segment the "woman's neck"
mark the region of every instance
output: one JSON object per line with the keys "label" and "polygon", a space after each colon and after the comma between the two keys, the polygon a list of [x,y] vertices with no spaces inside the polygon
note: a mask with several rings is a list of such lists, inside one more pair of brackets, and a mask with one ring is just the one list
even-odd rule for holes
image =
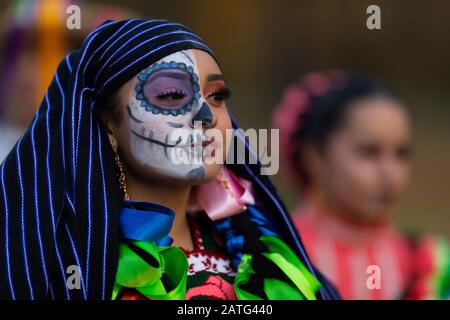
{"label": "woman's neck", "polygon": [[165,206],[171,209],[175,212],[175,216],[172,228],[169,234],[173,240],[173,245],[182,247],[187,250],[192,250],[194,247],[187,217],[187,210],[192,186],[187,184],[166,184],[159,182],[152,183],[144,180],[135,178],[131,174],[127,173],[127,190],[131,200],[154,203]]}
{"label": "woman's neck", "polygon": [[379,216],[372,218],[366,218],[355,212],[349,212],[330,203],[322,193],[313,189],[305,191],[302,197],[304,206],[313,209],[312,211],[322,215],[326,215],[342,223],[356,228],[377,229],[390,223],[391,218],[389,214],[380,214]]}

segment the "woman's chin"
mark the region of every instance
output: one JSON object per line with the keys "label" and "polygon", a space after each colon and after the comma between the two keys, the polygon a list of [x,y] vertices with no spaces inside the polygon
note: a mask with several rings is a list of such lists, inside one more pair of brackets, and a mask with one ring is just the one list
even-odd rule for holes
{"label": "woman's chin", "polygon": [[201,167],[204,173],[202,177],[195,179],[192,180],[194,186],[195,185],[204,184],[202,183],[207,183],[215,179],[223,165],[215,164],[206,164],[202,167]]}

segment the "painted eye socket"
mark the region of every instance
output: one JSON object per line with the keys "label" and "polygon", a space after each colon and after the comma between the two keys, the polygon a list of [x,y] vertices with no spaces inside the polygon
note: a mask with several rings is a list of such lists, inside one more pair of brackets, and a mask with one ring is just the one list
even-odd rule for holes
{"label": "painted eye socket", "polygon": [[149,77],[143,88],[143,92],[145,97],[150,104],[162,108],[175,109],[179,109],[192,101],[193,97],[193,88],[190,79],[190,75],[186,72],[175,70],[167,70],[163,71],[160,71],[153,74]]}
{"label": "painted eye socket", "polygon": [[184,114],[192,108],[194,99],[199,99],[199,94],[198,77],[193,71],[192,67],[188,67],[182,63],[168,63],[156,64],[148,68],[138,76],[139,82],[136,86],[137,99],[141,101],[141,105],[147,110],[155,114],[159,113],[177,115]]}

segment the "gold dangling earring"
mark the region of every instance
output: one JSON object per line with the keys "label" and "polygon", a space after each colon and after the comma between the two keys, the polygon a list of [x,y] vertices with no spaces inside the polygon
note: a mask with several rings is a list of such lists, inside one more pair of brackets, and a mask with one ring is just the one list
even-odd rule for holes
{"label": "gold dangling earring", "polygon": [[127,192],[127,188],[125,175],[123,169],[123,167],[118,154],[116,150],[114,150],[115,154],[115,161],[119,171],[118,177],[119,181],[120,187],[124,194],[124,199],[126,200],[130,200],[129,196]]}

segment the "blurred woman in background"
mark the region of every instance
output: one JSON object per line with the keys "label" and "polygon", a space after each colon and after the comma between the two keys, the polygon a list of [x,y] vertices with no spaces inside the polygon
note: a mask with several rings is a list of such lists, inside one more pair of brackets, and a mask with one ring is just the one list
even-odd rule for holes
{"label": "blurred woman in background", "polygon": [[449,255],[445,241],[426,235],[414,236],[401,232],[393,225],[392,216],[394,206],[407,185],[410,177],[412,135],[411,120],[406,106],[393,92],[377,81],[364,75],[333,70],[326,72],[309,74],[287,88],[274,114],[274,126],[280,129],[280,143],[286,165],[295,184],[300,187],[301,203],[294,211],[295,222],[313,262],[336,285],[344,299],[435,299],[444,298],[448,295],[449,277]]}

